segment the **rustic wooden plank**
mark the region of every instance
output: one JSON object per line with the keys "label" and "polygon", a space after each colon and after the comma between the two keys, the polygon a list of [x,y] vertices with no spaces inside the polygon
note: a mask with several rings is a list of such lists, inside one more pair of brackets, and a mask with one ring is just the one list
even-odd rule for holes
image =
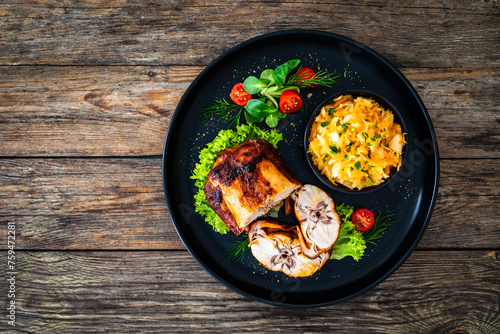
{"label": "rustic wooden plank", "polygon": [[469,70],[452,70],[447,71],[412,69],[406,69],[402,71],[411,82],[418,92],[427,108],[432,120],[438,141],[440,157],[447,158],[500,157],[500,98],[497,93],[500,89],[500,71]]}
{"label": "rustic wooden plank", "polygon": [[135,1],[117,1],[112,5],[98,1],[79,1],[74,3],[44,0],[36,2],[3,1],[0,9],[2,40],[2,51],[0,55],[0,64],[136,64],[150,65],[191,64],[204,65],[229,48],[252,37],[273,31],[302,28],[330,31],[349,36],[375,49],[399,66],[432,67],[459,67],[474,64],[479,67],[489,68],[499,65],[498,50],[498,29],[500,8],[497,1],[478,2],[470,0],[442,3],[430,1],[412,2],[358,1],[317,1],[313,2],[293,1],[231,1],[208,2],[197,0],[187,2]]}
{"label": "rustic wooden plank", "polygon": [[498,213],[498,208],[500,204],[500,196],[439,196],[430,222],[418,246],[419,248],[424,249],[448,248],[452,249],[483,248],[496,248],[500,247],[500,228],[496,222]]}
{"label": "rustic wooden plank", "polygon": [[[0,115],[2,146],[0,155],[8,156],[17,155],[128,155],[161,154],[168,125],[179,99],[199,69],[194,70],[187,68],[137,67],[4,67],[1,69],[0,98]],[[179,72],[183,74],[179,81]]]}
{"label": "rustic wooden plank", "polygon": [[[275,307],[255,302],[239,295],[216,281],[197,264],[187,252],[173,251],[169,252],[17,252],[16,299],[16,331],[35,333],[82,333],[145,332],[156,331],[166,333],[253,332],[274,333],[278,330],[286,332],[345,333],[361,332],[380,333],[492,333],[500,331],[499,297],[500,293],[500,264],[498,251],[415,251],[403,265],[385,281],[370,291],[349,301],[329,307],[299,310]],[[2,320],[0,327],[2,331],[12,329]],[[2,264],[6,262],[6,252],[0,252]],[[7,280],[4,270],[0,279]]]}
{"label": "rustic wooden plank", "polygon": [[500,178],[497,176],[500,171],[500,167],[497,159],[465,159],[461,160],[451,159],[442,159],[440,162],[440,178],[439,193],[440,197],[446,198],[450,196],[491,196],[496,197],[500,196]]}
{"label": "rustic wooden plank", "polygon": [[[0,159],[0,201],[2,208],[0,212],[0,222],[15,221],[18,227],[18,248],[23,249],[185,249],[176,233],[166,207],[162,186],[161,158],[147,158],[69,159]],[[424,248],[491,248],[500,247],[500,228],[496,220],[500,197],[498,192],[499,184],[499,168],[497,159],[442,160],[441,186],[436,208],[429,226],[419,247]]]}
{"label": "rustic wooden plank", "polygon": [[[179,100],[187,87],[204,67],[114,66],[97,67],[89,66],[24,66],[20,67],[0,66],[0,152],[0,156],[86,156],[161,155],[168,125]],[[498,129],[500,110],[500,72],[479,70],[441,70],[408,68],[403,70],[417,90],[426,105],[434,125],[439,143],[440,157],[447,158],[473,157],[480,158],[500,158],[500,138]]]}
{"label": "rustic wooden plank", "polygon": [[161,158],[147,159],[51,159],[35,159],[3,160],[0,164],[1,183],[0,198],[2,205],[1,221],[16,221],[18,228],[18,246],[41,249],[61,248],[66,249],[104,248],[109,249],[145,248],[160,249],[172,248],[184,249],[174,229],[166,206],[162,185]]}

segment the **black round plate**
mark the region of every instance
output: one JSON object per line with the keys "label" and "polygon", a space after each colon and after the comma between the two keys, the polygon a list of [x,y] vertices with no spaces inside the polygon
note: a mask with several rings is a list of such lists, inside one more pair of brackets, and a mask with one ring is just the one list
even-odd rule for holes
{"label": "black round plate", "polygon": [[[306,307],[321,306],[340,302],[364,292],[383,281],[403,263],[417,245],[430,219],[438,191],[439,167],[437,144],[430,118],[420,98],[406,78],[384,58],[369,48],[349,38],[325,32],[300,30],[273,33],[252,39],[229,50],[205,68],[189,87],[178,105],[168,130],[163,155],[163,182],[167,204],[177,232],[190,253],[208,272],[225,285],[243,295],[265,303],[290,307]],[[304,66],[339,74],[338,82],[331,88],[318,87],[303,94],[305,110],[293,113],[281,120],[277,128],[285,137],[278,145],[278,150],[290,170],[304,184],[313,184],[327,191],[337,203],[345,202],[356,207],[365,207],[375,212],[392,208],[398,222],[389,228],[376,246],[369,244],[362,259],[357,262],[348,257],[342,260],[330,260],[318,273],[306,278],[290,278],[279,272],[268,271],[255,260],[249,251],[242,262],[225,261],[230,245],[236,238],[233,234],[219,235],[194,210],[195,185],[190,178],[201,149],[227,126],[215,119],[208,122],[200,121],[199,113],[215,99],[228,98],[229,91],[235,83],[241,82],[249,75],[259,75],[262,70],[276,66],[296,57]],[[303,138],[310,115],[326,97],[348,89],[369,90],[384,96],[399,112],[405,123],[407,144],[403,165],[396,177],[385,187],[370,193],[348,194],[329,189],[318,179],[308,164],[303,147]]]}

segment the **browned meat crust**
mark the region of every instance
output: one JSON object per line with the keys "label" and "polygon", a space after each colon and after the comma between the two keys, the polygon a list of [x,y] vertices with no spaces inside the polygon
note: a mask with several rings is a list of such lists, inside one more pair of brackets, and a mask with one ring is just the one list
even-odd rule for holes
{"label": "browned meat crust", "polygon": [[254,220],[265,213],[277,203],[288,196],[293,191],[301,186],[300,182],[293,176],[272,144],[262,139],[247,141],[237,146],[226,149],[220,153],[206,181],[204,191],[210,205],[232,231],[237,235],[244,231],[245,227]]}

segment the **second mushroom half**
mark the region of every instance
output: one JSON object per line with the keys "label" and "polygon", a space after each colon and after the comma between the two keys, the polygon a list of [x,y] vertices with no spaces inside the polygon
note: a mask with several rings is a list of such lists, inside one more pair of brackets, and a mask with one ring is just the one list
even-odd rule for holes
{"label": "second mushroom half", "polygon": [[311,184],[306,184],[296,191],[291,197],[295,202],[294,210],[297,218],[299,220],[301,233],[299,233],[299,237],[304,254],[309,258],[314,259],[323,253],[331,250],[338,237],[341,224],[341,220],[335,208],[335,204],[332,198],[323,190]]}

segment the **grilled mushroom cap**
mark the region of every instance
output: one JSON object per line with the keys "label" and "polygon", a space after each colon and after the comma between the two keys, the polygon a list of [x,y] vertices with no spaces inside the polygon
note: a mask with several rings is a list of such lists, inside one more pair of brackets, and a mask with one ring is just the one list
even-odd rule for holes
{"label": "grilled mushroom cap", "polygon": [[257,260],[268,269],[274,271],[281,271],[291,277],[301,277],[310,276],[320,269],[329,258],[329,253],[326,252],[313,259],[304,256],[297,232],[300,234],[300,230],[293,226],[268,220],[257,220],[250,225],[248,229],[248,236],[252,253]]}
{"label": "grilled mushroom cap", "polygon": [[313,185],[307,184],[303,186],[292,195],[295,202],[295,213],[300,223],[300,229],[302,233],[298,233],[304,254],[309,258],[313,259],[325,252],[330,250],[338,238],[341,220],[335,208],[335,204],[332,198],[326,192]]}

